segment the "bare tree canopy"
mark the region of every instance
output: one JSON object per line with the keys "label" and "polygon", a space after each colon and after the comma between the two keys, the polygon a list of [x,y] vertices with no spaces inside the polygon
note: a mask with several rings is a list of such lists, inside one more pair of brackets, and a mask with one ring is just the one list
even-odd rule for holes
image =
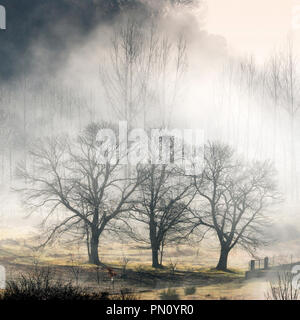
{"label": "bare tree canopy", "polygon": [[[187,61],[186,52],[186,42],[183,36],[180,34],[176,40],[170,38],[167,34],[163,34],[157,29],[155,20],[151,20],[146,24],[142,25],[136,18],[131,18],[116,27],[111,42],[111,47],[109,55],[103,57],[100,67],[100,77],[106,96],[109,105],[114,113],[119,119],[126,120],[131,127],[135,123],[143,123],[144,127],[151,126],[154,120],[156,124],[160,121],[159,126],[169,127],[171,120],[175,102],[179,94],[182,89],[179,83],[185,73]],[[153,120],[154,109],[156,109],[156,119]]]}
{"label": "bare tree canopy", "polygon": [[[136,241],[145,243],[151,247],[152,255],[152,266],[156,268],[162,267],[162,262],[164,246],[185,239],[190,232],[191,227],[188,208],[194,197],[194,190],[189,178],[185,177],[181,169],[173,165],[149,165],[138,169],[142,171],[139,175],[147,177],[138,187],[137,199],[130,215],[131,219],[142,224],[142,229],[144,232],[133,231],[130,226],[128,234]],[[161,255],[159,260],[159,251]]]}
{"label": "bare tree canopy", "polygon": [[266,242],[264,232],[269,220],[265,212],[278,196],[274,179],[275,173],[270,162],[256,162],[249,165],[237,160],[232,149],[228,146],[220,143],[209,143],[205,148],[205,168],[201,175],[194,176],[194,185],[197,191],[197,200],[194,205],[196,208],[193,212],[195,220],[196,226],[205,226],[212,230],[217,237],[220,245],[220,255],[217,270],[227,270],[227,262],[229,253],[237,244],[250,252]]}
{"label": "bare tree canopy", "polygon": [[[97,143],[96,138],[98,131],[104,125],[92,124],[78,137],[77,141],[67,138],[53,138],[41,141],[30,151],[34,166],[28,169],[24,164],[18,167],[18,176],[26,182],[25,186],[19,190],[22,194],[25,204],[32,209],[41,208],[48,210],[48,214],[44,221],[44,225],[48,227],[48,235],[45,244],[76,226],[84,226],[89,240],[89,259],[91,263],[100,264],[98,253],[99,239],[109,223],[132,208],[132,197],[141,180],[140,172],[131,178],[125,177],[124,168],[117,160],[114,164],[109,158],[106,163],[99,162],[97,150]],[[53,219],[54,213],[58,214],[58,223]]]}

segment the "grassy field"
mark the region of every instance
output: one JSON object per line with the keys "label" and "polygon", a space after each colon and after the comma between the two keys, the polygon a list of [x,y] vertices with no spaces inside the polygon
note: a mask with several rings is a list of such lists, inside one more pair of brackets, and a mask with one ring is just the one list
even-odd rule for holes
{"label": "grassy field", "polygon": [[48,266],[54,270],[56,277],[66,282],[70,281],[78,285],[83,286],[91,290],[105,292],[117,292],[126,288],[136,293],[140,299],[168,299],[168,293],[172,298],[185,299],[264,299],[267,286],[267,280],[246,281],[244,275],[249,260],[249,256],[238,250],[231,252],[229,269],[233,272],[228,273],[220,272],[213,269],[218,259],[218,248],[207,248],[203,245],[198,247],[190,246],[178,246],[166,249],[164,263],[165,268],[157,271],[151,267],[151,260],[150,251],[136,247],[134,243],[113,243],[109,240],[102,242],[99,249],[101,260],[115,270],[117,275],[112,283],[106,270],[101,269],[87,263],[85,248],[79,245],[62,245],[54,247],[48,247],[42,251],[33,251],[34,239],[29,237],[12,237],[2,235],[0,239],[0,264],[5,266],[7,271],[7,279],[15,279],[21,274],[32,272],[37,267]]}
{"label": "grassy field", "polygon": [[[180,300],[261,300],[265,299],[269,286],[268,281],[259,279],[258,280],[246,281],[240,279],[224,283],[220,283],[213,285],[208,285],[188,287],[186,286],[184,287],[174,288]],[[162,293],[167,291],[164,289],[141,294],[141,298],[147,300],[156,299],[160,299]],[[187,294],[187,288],[194,288],[196,291],[192,294]]]}

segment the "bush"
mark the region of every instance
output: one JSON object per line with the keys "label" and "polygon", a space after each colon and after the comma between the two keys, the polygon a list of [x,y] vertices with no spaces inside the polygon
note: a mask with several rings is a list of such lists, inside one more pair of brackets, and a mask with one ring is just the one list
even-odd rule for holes
{"label": "bush", "polygon": [[113,295],[110,298],[110,300],[138,300],[139,297],[138,296],[136,293],[131,291],[130,289],[124,288],[125,289],[121,289],[119,294]]}
{"label": "bush", "polygon": [[61,281],[54,279],[53,272],[48,268],[42,268],[37,270],[34,273],[22,274],[18,279],[9,281],[7,283],[7,287],[2,297],[3,300],[85,300],[90,298],[92,296],[89,295],[80,288],[69,283],[64,283]]}
{"label": "bush", "polygon": [[298,300],[299,298],[299,290],[298,288],[293,286],[293,276],[294,276],[290,271],[286,270],[285,271],[279,272],[277,274],[277,280],[274,282],[270,282],[270,288],[268,293],[267,291],[266,298],[269,300]]}
{"label": "bush", "polygon": [[136,300],[136,296],[127,290],[121,290],[120,294],[111,295],[107,292],[90,292],[83,288],[78,286],[74,286],[71,282],[66,283],[58,279],[55,279],[53,271],[48,268],[36,268],[35,272],[21,275],[18,279],[9,281],[7,283],[7,287],[1,296],[1,300],[9,301],[10,300],[24,300],[28,301],[47,300],[53,301],[80,300]]}
{"label": "bush", "polygon": [[160,297],[161,300],[180,300],[179,297],[178,293],[177,293],[176,289],[169,288],[165,291],[161,292]]}
{"label": "bush", "polygon": [[196,290],[196,288],[194,287],[186,287],[184,290],[184,294],[187,295],[191,295],[195,294]]}

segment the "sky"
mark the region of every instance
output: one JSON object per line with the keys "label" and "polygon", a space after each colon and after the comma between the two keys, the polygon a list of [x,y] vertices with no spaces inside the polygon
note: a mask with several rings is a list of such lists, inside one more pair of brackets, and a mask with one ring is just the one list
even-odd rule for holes
{"label": "sky", "polygon": [[[42,64],[45,73],[50,71],[45,66],[50,66],[52,71],[57,63],[63,60],[69,44],[79,43],[89,35],[97,26],[99,22],[109,22],[118,11],[112,4],[115,0],[95,0],[91,1],[71,0],[0,0],[7,10],[7,30],[0,32],[0,61],[7,61],[0,64],[0,79],[7,79],[31,69],[33,62],[31,48],[37,41],[47,49],[43,54],[47,57],[47,63]],[[300,0],[203,0],[205,8],[204,15],[200,9],[198,17],[202,28],[210,34],[223,37],[226,41],[230,54],[240,55],[247,54],[254,54],[258,60],[263,60],[276,46],[282,46],[288,36],[292,36],[296,45],[300,42],[300,24],[297,30],[292,28],[293,9],[298,6],[300,15]]]}
{"label": "sky", "polygon": [[300,0],[210,0],[206,0],[207,10],[205,27],[209,33],[217,34],[226,38],[229,49],[238,54],[251,53],[256,55],[259,59],[263,59],[267,55],[276,47],[282,45],[288,36],[293,38],[296,45],[300,42],[300,29],[293,28],[292,20],[293,14],[293,9],[300,5]]}

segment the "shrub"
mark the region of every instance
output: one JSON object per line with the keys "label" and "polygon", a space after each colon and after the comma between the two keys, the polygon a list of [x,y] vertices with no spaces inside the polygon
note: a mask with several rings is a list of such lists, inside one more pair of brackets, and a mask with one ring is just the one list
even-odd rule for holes
{"label": "shrub", "polygon": [[171,271],[171,272],[174,276],[177,266],[177,262],[172,262],[174,261],[170,260],[169,267]]}
{"label": "shrub", "polygon": [[52,271],[48,268],[41,268],[35,273],[22,274],[18,279],[9,281],[7,282],[7,286],[2,297],[3,300],[85,300],[90,298],[91,296],[85,292],[80,287],[74,286],[70,283],[63,283],[62,281],[54,279]]}
{"label": "shrub", "polygon": [[[58,279],[55,279],[53,270],[49,268],[35,268],[34,272],[25,274],[21,274],[19,278],[7,282],[7,287],[3,292],[0,299],[8,301],[11,300],[19,300],[34,301],[41,300],[81,300],[109,300],[109,293],[105,292],[90,292],[83,288],[78,286],[74,286],[70,281],[66,283]],[[123,294],[120,294],[124,300],[128,297]]]}
{"label": "shrub", "polygon": [[269,300],[298,300],[299,298],[299,290],[298,288],[293,286],[293,275],[290,271],[284,270],[286,271],[278,272],[277,275],[277,280],[274,282],[270,282],[270,289],[268,293],[267,291],[266,298]]}
{"label": "shrub", "polygon": [[186,287],[184,290],[185,295],[191,295],[195,294],[196,290],[196,288],[194,287]]}
{"label": "shrub", "polygon": [[163,291],[163,292],[160,293],[160,299],[163,300],[180,300],[179,297],[178,293],[177,293],[176,289],[168,288],[168,289]]}
{"label": "shrub", "polygon": [[121,289],[119,294],[112,295],[110,298],[110,300],[138,300],[139,298],[137,294],[131,290],[127,288],[123,288],[125,289]]}
{"label": "shrub", "polygon": [[15,300],[13,301],[20,300],[32,301],[43,300],[58,301],[75,300],[137,300],[137,295],[131,292],[127,289],[123,289],[117,294],[112,295],[108,292],[92,292],[83,287],[75,286],[70,282],[64,282],[60,279],[56,279],[53,271],[49,268],[40,268],[36,267],[33,272],[25,274],[21,274],[19,278],[7,282],[7,287],[0,296],[0,300]]}

